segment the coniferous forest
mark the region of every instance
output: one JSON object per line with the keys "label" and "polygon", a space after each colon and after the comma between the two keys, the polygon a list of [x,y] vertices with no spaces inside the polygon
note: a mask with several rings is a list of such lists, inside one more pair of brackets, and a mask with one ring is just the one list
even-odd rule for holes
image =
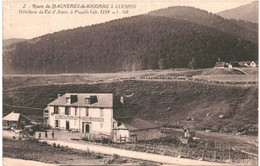
{"label": "coniferous forest", "polygon": [[100,24],[61,31],[12,44],[4,45],[3,54],[3,70],[5,74],[62,73],[106,72],[129,71],[151,69],[190,68],[206,68],[213,67],[217,61],[234,61],[257,60],[258,56],[258,25],[254,23],[232,20],[228,20],[205,11],[189,7],[173,7],[156,11],[143,15],[120,19]]}

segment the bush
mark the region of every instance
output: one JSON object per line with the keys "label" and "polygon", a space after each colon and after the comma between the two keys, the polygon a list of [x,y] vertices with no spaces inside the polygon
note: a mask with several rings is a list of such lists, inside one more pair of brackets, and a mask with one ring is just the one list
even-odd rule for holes
{"label": "bush", "polygon": [[46,141],[42,141],[44,142],[41,142],[41,146],[48,146],[48,143]]}
{"label": "bush", "polygon": [[56,143],[53,143],[53,147],[56,148]]}
{"label": "bush", "polygon": [[96,154],[98,155],[95,155],[95,159],[103,159],[104,157],[104,156],[100,154]]}

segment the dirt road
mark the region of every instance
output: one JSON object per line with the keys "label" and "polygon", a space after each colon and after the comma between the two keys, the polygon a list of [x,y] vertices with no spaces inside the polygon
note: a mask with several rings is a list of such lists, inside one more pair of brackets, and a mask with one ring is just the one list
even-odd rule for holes
{"label": "dirt road", "polygon": [[[132,151],[109,147],[100,145],[96,145],[92,143],[84,142],[73,140],[70,139],[74,138],[78,139],[82,136],[80,134],[60,131],[61,132],[56,132],[54,140],[44,138],[39,141],[44,141],[51,145],[56,144],[60,144],[60,146],[67,146],[70,148],[98,153],[100,153],[112,155],[116,154],[125,157],[156,162],[165,164],[174,165],[179,165],[177,166],[184,165],[215,165],[213,166],[220,165],[225,165],[225,164],[209,162],[196,160],[186,159],[160,155],[148,153]],[[11,138],[14,135],[12,131],[7,131],[3,130],[3,137],[7,137]],[[37,138],[37,133],[36,136]]]}
{"label": "dirt road", "polygon": [[167,156],[158,155],[149,153],[140,152],[125,150],[114,148],[86,143],[79,142],[73,141],[68,141],[62,140],[64,141],[54,140],[43,140],[52,145],[53,143],[58,144],[62,146],[67,146],[70,148],[72,148],[80,150],[89,151],[97,153],[101,153],[113,155],[115,154],[126,157],[138,159],[151,161],[156,162],[173,165],[221,165],[225,165],[220,163],[215,163],[202,161],[179,158],[178,158]]}

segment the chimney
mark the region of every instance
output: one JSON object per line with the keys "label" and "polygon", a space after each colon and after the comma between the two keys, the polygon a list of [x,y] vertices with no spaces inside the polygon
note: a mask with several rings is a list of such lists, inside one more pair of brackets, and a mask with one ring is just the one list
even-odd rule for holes
{"label": "chimney", "polygon": [[121,96],[120,99],[120,103],[124,104],[124,96]]}
{"label": "chimney", "polygon": [[58,94],[58,98],[61,97],[61,94]]}

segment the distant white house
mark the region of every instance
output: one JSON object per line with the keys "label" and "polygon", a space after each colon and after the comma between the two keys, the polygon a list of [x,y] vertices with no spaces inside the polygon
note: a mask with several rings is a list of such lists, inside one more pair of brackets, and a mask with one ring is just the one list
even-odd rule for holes
{"label": "distant white house", "polygon": [[224,62],[216,62],[215,67],[216,68],[222,68],[229,67],[227,68],[240,67],[253,67],[253,68],[258,66],[258,63],[254,61],[242,61],[240,62],[232,61],[228,63]]}
{"label": "distant white house", "polygon": [[253,61],[243,61],[239,62],[240,66],[243,67],[254,67],[252,68],[257,67],[257,62]]}
{"label": "distant white house", "polygon": [[252,61],[250,64],[250,67],[255,67],[253,68],[257,67],[257,66],[256,62]]}

